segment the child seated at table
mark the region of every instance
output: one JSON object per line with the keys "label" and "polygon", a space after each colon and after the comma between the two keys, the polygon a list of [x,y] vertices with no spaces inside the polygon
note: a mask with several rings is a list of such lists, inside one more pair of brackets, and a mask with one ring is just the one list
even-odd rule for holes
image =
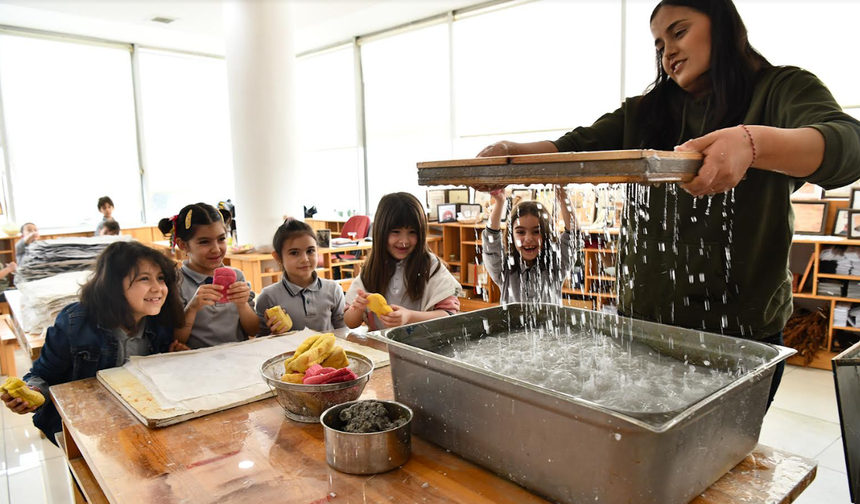
{"label": "child seated at table", "polygon": [[[346,296],[348,307],[343,317],[348,327],[354,328],[366,321],[371,330],[387,328],[444,317],[459,312],[460,305],[458,297],[462,290],[460,285],[443,264],[429,249],[426,241],[427,223],[423,207],[414,195],[403,192],[385,195],[379,202],[373,227],[373,248],[358,278],[353,281]],[[368,296],[373,293],[383,294],[392,311],[382,315],[368,312]]]}
{"label": "child seated at table", "polygon": [[4,393],[0,398],[11,411],[20,414],[34,412],[33,423],[56,445],[54,434],[62,431],[61,418],[50,398],[49,387],[76,380],[95,377],[98,370],[122,366],[131,356],[144,355],[187,349],[173,338],[173,330],[183,323],[182,305],[177,286],[177,274],[173,262],[156,250],[136,242],[117,242],[108,246],[98,258],[93,276],[81,289],[80,301],[65,307],[48,330],[40,355],[23,379],[27,387],[41,394],[46,402],[35,408],[27,401]]}
{"label": "child seated at table", "polygon": [[107,219],[102,225],[99,231],[99,236],[116,236],[120,234],[120,227],[117,221],[113,219]]}
{"label": "child seated at table", "polygon": [[33,222],[28,222],[21,226],[20,230],[22,237],[16,244],[15,249],[15,256],[17,261],[20,262],[27,251],[27,247],[40,237],[37,226]]}
{"label": "child seated at table", "polygon": [[[175,332],[176,339],[194,349],[226,343],[243,341],[257,334],[259,321],[254,309],[254,294],[246,280],[242,271],[232,268],[236,275],[236,281],[226,287],[213,283],[216,269],[221,268],[227,251],[227,228],[230,218],[229,212],[217,209],[205,202],[184,206],[177,215],[169,219],[162,219],[159,223],[160,232],[171,236],[171,242],[188,255],[180,269],[179,290],[185,306],[185,325]],[[222,294],[226,295],[226,302],[222,302]]]}
{"label": "child seated at table", "polygon": [[272,256],[281,266],[284,273],[281,281],[268,286],[263,289],[256,302],[256,309],[259,320],[259,335],[279,334],[290,330],[275,318],[267,316],[266,311],[274,306],[280,306],[292,321],[292,330],[300,330],[306,328],[322,332],[344,327],[343,315],[345,306],[343,290],[337,282],[319,277],[316,270],[318,260],[316,232],[307,224],[294,218],[287,218],[274,234]]}

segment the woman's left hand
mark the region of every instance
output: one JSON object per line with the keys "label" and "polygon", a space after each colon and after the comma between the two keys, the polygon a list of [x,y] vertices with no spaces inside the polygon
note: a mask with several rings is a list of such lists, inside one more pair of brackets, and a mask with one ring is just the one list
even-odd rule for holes
{"label": "woman's left hand", "polygon": [[378,317],[385,327],[388,328],[398,327],[410,323],[411,315],[412,311],[397,305],[390,305],[393,311],[386,315],[379,315]]}
{"label": "woman's left hand", "polygon": [[718,130],[701,137],[690,140],[674,149],[680,152],[700,152],[704,154],[704,162],[697,175],[691,182],[680,185],[684,190],[694,196],[700,196],[727,192],[736,186],[745,176],[753,160],[753,152],[751,143],[743,128],[738,126]]}
{"label": "woman's left hand", "polygon": [[250,296],[250,288],[247,282],[238,281],[230,285],[227,291],[227,295],[228,301],[238,305],[247,304]]}

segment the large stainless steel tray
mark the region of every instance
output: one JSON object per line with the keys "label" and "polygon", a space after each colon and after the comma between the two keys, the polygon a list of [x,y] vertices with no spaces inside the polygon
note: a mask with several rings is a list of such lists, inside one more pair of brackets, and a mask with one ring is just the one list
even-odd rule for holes
{"label": "large stainless steel tray", "polygon": [[[757,443],[775,365],[795,352],[786,348],[567,307],[512,304],[497,307],[369,334],[388,343],[396,399],[414,410],[413,433],[477,463],[552,500],[568,503],[686,504],[748,455]],[[477,339],[521,329],[530,320],[542,324],[551,319],[556,327],[596,327],[607,336],[645,343],[666,356],[699,364],[707,360],[713,368],[743,372],[735,381],[702,400],[677,411],[657,413],[620,412],[473,366],[442,355],[453,341],[464,338]]]}
{"label": "large stainless steel tray", "polygon": [[693,179],[701,166],[703,157],[698,153],[645,150],[625,150],[621,151],[609,151],[489,157],[417,163],[419,185],[476,185],[599,183],[622,183],[637,182],[642,183],[687,182]]}

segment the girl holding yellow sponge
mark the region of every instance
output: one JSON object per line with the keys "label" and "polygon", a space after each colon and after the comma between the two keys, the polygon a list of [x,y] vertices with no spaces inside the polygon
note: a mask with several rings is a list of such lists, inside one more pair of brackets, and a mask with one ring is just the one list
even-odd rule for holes
{"label": "girl holding yellow sponge", "polygon": [[385,195],[378,204],[373,225],[373,247],[358,278],[354,279],[346,296],[347,309],[343,317],[348,327],[355,328],[365,322],[372,331],[449,316],[458,312],[460,307],[458,296],[462,291],[460,284],[429,249],[427,243],[427,222],[422,204],[412,194],[402,192]]}
{"label": "girl holding yellow sponge", "polygon": [[[308,328],[314,331],[326,332],[343,327],[344,295],[341,286],[334,281],[319,277],[316,271],[318,261],[316,233],[310,226],[303,222],[289,217],[275,232],[272,242],[273,249],[272,256],[283,269],[282,280],[264,288],[256,300],[256,310],[259,320],[258,335],[282,334],[290,330],[301,330]],[[290,319],[291,325],[285,326],[277,311],[269,311],[278,308]]]}

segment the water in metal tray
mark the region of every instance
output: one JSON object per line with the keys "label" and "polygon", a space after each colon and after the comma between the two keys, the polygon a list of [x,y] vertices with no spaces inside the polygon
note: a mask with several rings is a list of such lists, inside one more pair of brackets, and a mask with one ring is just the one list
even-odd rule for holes
{"label": "water in metal tray", "polygon": [[593,402],[617,411],[647,413],[663,413],[682,409],[717,391],[738,378],[734,374],[707,366],[698,366],[663,355],[645,344],[625,338],[613,338],[597,332],[548,335],[547,331],[527,330],[500,335],[491,335],[478,340],[457,342],[445,353],[460,361],[538,386]]}

